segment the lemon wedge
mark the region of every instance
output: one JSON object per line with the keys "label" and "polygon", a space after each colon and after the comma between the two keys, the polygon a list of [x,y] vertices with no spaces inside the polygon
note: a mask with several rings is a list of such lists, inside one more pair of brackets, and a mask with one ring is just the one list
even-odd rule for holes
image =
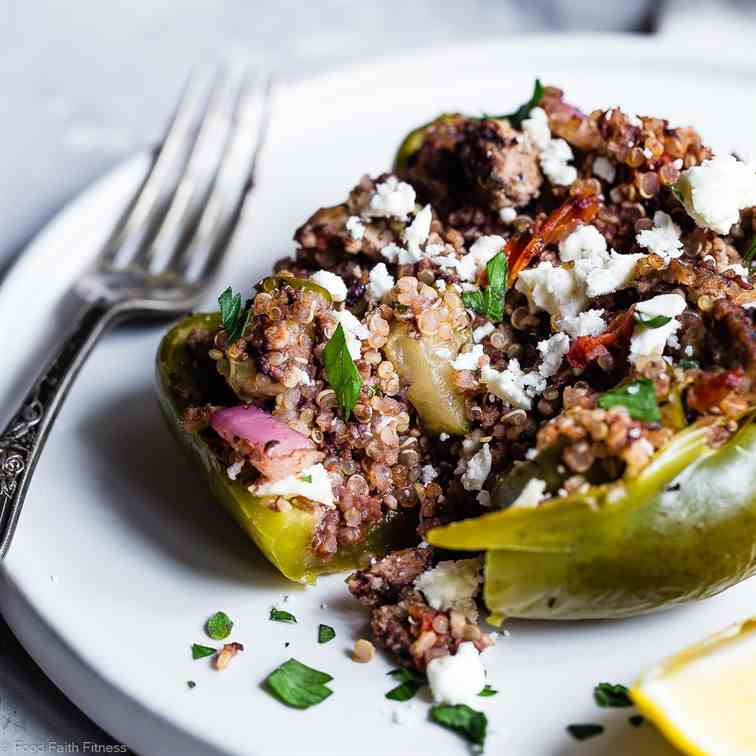
{"label": "lemon wedge", "polygon": [[640,712],[655,724],[674,745],[684,753],[699,756],[742,756],[756,753],[756,618],[751,618],[718,633],[668,659],[641,678],[631,690],[631,696]]}

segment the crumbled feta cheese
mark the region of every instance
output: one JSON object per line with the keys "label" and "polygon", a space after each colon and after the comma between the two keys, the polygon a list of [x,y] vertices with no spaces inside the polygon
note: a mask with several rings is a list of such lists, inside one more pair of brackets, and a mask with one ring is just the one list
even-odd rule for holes
{"label": "crumbled feta cheese", "polygon": [[643,155],[647,160],[651,160],[653,157],[653,153],[650,149],[650,148],[645,147],[642,151]]}
{"label": "crumbled feta cheese", "polygon": [[438,475],[435,469],[432,465],[426,465],[421,468],[421,478],[422,482],[426,485],[432,482]]}
{"label": "crumbled feta cheese", "polygon": [[327,270],[320,270],[310,276],[310,280],[323,288],[329,292],[334,302],[341,302],[345,301],[347,294],[347,287],[341,277]]}
{"label": "crumbled feta cheese", "polygon": [[446,245],[442,243],[431,243],[425,245],[425,256],[430,256],[441,255],[446,249]]}
{"label": "crumbled feta cheese", "polygon": [[747,282],[749,281],[749,270],[743,265],[739,263],[735,263],[726,266],[722,271],[732,271]]}
{"label": "crumbled feta cheese", "polygon": [[481,344],[475,344],[470,351],[460,353],[452,363],[453,370],[477,370],[479,364],[480,358],[484,356],[484,350]]}
{"label": "crumbled feta cheese", "polygon": [[557,333],[548,339],[540,341],[537,345],[538,350],[542,356],[542,361],[539,367],[540,374],[545,378],[551,377],[557,373],[562,363],[564,357],[569,350],[569,337],[563,333]]}
{"label": "crumbled feta cheese", "polygon": [[547,485],[545,481],[537,478],[532,478],[527,483],[519,495],[511,505],[511,507],[526,508],[536,507],[540,502],[547,498],[546,489]]}
{"label": "crumbled feta cheese", "polygon": [[436,703],[444,703],[452,705],[463,704],[476,707],[478,694],[485,686],[486,682],[485,671],[480,659],[480,655],[472,642],[468,641],[459,645],[456,655],[450,655],[434,658],[428,663],[426,671],[433,698]]}
{"label": "crumbled feta cheese", "polygon": [[613,163],[607,158],[603,156],[599,156],[595,158],[593,165],[593,174],[597,177],[606,181],[609,183],[613,183],[616,177],[616,169]]}
{"label": "crumbled feta cheese", "polygon": [[482,578],[481,573],[482,563],[479,558],[442,561],[433,568],[421,574],[414,582],[414,587],[423,593],[429,606],[438,611],[457,610],[468,616],[476,616],[476,609],[474,598],[478,592]]}
{"label": "crumbled feta cheese", "polygon": [[368,298],[373,302],[378,302],[382,300],[384,296],[392,290],[395,284],[395,278],[389,273],[385,263],[379,263],[372,268],[369,275],[369,281],[366,290]]}
{"label": "crumbled feta cheese", "polygon": [[445,441],[449,439],[451,435],[445,432],[443,432],[439,435],[439,439],[442,441]]}
{"label": "crumbled feta cheese", "polygon": [[227,475],[230,480],[235,481],[240,473],[244,466],[245,462],[244,460],[240,460],[230,465],[227,469]]}
{"label": "crumbled feta cheese", "polygon": [[688,357],[692,357],[694,353],[693,346],[689,344],[685,346],[684,350],[684,354]]}
{"label": "crumbled feta cheese", "polygon": [[351,357],[355,360],[359,359],[361,355],[361,340],[367,339],[370,334],[369,329],[364,326],[349,310],[344,309],[332,313],[338,323],[342,325],[345,335],[348,349]]}
{"label": "crumbled feta cheese", "polygon": [[572,150],[566,141],[562,139],[552,139],[549,143],[540,153],[540,159],[542,170],[552,184],[560,186],[570,186],[577,178],[577,169],[567,163],[573,158]]}
{"label": "crumbled feta cheese", "polygon": [[291,374],[295,377],[297,382],[296,385],[311,385],[312,381],[308,373],[304,370],[295,366],[290,368]]}
{"label": "crumbled feta cheese", "polygon": [[295,497],[303,497],[330,507],[334,506],[333,494],[330,477],[324,466],[319,463],[303,470],[298,473],[278,480],[268,481],[251,486],[248,491],[257,496],[280,496],[288,498]]}
{"label": "crumbled feta cheese", "polygon": [[358,241],[364,237],[365,231],[365,227],[361,219],[357,216],[350,216],[346,223],[346,229],[353,240]]}
{"label": "crumbled feta cheese", "polygon": [[738,160],[731,154],[704,161],[701,165],[692,167],[683,172],[678,180],[677,187],[681,194],[683,203],[688,213],[699,226],[710,229],[720,234],[728,234],[732,226],[739,221],[739,213],[742,209],[756,205],[756,173],[751,166]]}
{"label": "crumbled feta cheese", "polygon": [[667,294],[657,296],[636,305],[636,312],[644,316],[648,319],[660,316],[672,318],[669,322],[657,328],[648,328],[639,323],[635,327],[630,346],[629,360],[633,363],[644,357],[661,357],[669,339],[674,335],[682,324],[675,318],[687,308],[685,298],[678,294]]}
{"label": "crumbled feta cheese", "polygon": [[383,257],[384,257],[391,263],[395,263],[397,260],[400,254],[404,251],[403,248],[393,243],[389,243],[380,250]]}
{"label": "crumbled feta cheese", "polygon": [[517,211],[512,207],[507,207],[500,209],[499,214],[500,220],[504,223],[508,224],[513,222],[517,216]]}
{"label": "crumbled feta cheese", "polygon": [[414,189],[410,184],[400,181],[394,176],[389,176],[386,180],[377,186],[370,199],[368,207],[363,214],[368,217],[393,217],[403,220],[414,210],[416,194]]}
{"label": "crumbled feta cheese", "polygon": [[415,217],[412,222],[404,231],[404,239],[407,244],[409,252],[418,256],[422,256],[422,247],[428,239],[432,218],[431,205],[426,205]]}
{"label": "crumbled feta cheese", "polygon": [[469,252],[457,262],[457,268],[461,278],[466,281],[474,281],[479,271],[483,269],[490,259],[503,249],[505,245],[505,241],[501,236],[495,235],[481,236],[470,248]]}
{"label": "crumbled feta cheese", "polygon": [[672,163],[672,165],[675,169],[680,170],[683,168],[684,164],[683,160],[680,158],[676,158]]}
{"label": "crumbled feta cheese", "polygon": [[606,254],[607,250],[606,239],[594,225],[580,225],[559,243],[559,249],[560,259],[564,262],[574,262],[580,260],[593,260]]}
{"label": "crumbled feta cheese", "polygon": [[543,108],[535,107],[529,113],[529,118],[522,120],[522,129],[531,143],[537,150],[541,151],[547,148],[551,140],[551,133],[546,112]]}
{"label": "crumbled feta cheese", "polygon": [[557,323],[558,328],[565,333],[574,338],[585,336],[597,336],[603,333],[607,329],[607,324],[602,316],[605,311],[602,309],[590,309],[575,316],[561,319]]}
{"label": "crumbled feta cheese", "polygon": [[638,262],[646,256],[642,253],[634,254],[621,254],[612,250],[609,255],[605,256],[597,266],[593,267],[586,265],[586,261],[576,263],[576,275],[585,283],[587,298],[592,298],[617,291],[628,286],[633,280]]}
{"label": "crumbled feta cheese", "polygon": [[473,330],[473,339],[476,343],[480,342],[489,335],[495,330],[494,324],[490,322],[486,322],[486,323]]}
{"label": "crumbled feta cheese", "polygon": [[586,301],[585,295],[582,287],[571,270],[562,267],[558,267],[549,262],[541,262],[535,268],[531,268],[521,271],[514,287],[528,298],[531,311],[542,309],[557,318],[571,317],[577,315],[582,309]]}
{"label": "crumbled feta cheese", "polygon": [[477,495],[476,499],[479,504],[484,507],[490,507],[491,503],[491,497],[489,491],[481,490]]}
{"label": "crumbled feta cheese", "polygon": [[531,461],[537,458],[539,453],[537,448],[534,447],[527,450],[525,456],[527,460]]}
{"label": "crumbled feta cheese", "polygon": [[465,471],[460,478],[464,489],[468,491],[476,491],[481,490],[491,470],[492,458],[489,446],[486,442],[467,463]]}
{"label": "crumbled feta cheese", "polygon": [[490,392],[512,405],[522,409],[529,410],[532,405],[531,398],[543,392],[546,387],[546,380],[537,371],[531,371],[526,373],[521,370],[518,360],[513,358],[509,362],[506,370],[499,371],[484,365],[481,371],[481,377]]}
{"label": "crumbled feta cheese", "polygon": [[654,216],[654,224],[653,228],[641,231],[636,237],[637,243],[655,253],[667,262],[681,256],[683,251],[683,244],[680,237],[681,233],[680,227],[672,221],[670,216],[662,211],[657,211]]}

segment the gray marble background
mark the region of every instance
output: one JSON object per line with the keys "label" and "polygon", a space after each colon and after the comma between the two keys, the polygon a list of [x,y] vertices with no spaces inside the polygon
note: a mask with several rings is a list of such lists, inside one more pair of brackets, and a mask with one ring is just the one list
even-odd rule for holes
{"label": "gray marble background", "polygon": [[[192,64],[237,51],[250,51],[295,78],[316,70],[342,66],[352,61],[427,46],[530,31],[563,30],[627,30],[645,33],[669,33],[686,39],[699,33],[718,43],[735,33],[754,40],[753,4],[747,0],[712,2],[687,0],[461,0],[129,0],[0,0],[0,158],[0,274],[33,234],[72,196],[129,154],[155,143],[180,85]],[[19,752],[51,742],[60,744],[111,743],[108,737],[68,702],[28,657],[0,617],[0,751]]]}

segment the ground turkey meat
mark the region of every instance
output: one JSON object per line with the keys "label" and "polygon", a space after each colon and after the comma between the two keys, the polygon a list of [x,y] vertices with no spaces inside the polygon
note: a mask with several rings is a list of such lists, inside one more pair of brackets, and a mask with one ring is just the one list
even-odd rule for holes
{"label": "ground turkey meat", "polygon": [[356,572],[348,578],[347,585],[350,591],[364,606],[376,606],[394,601],[398,598],[401,589],[412,584],[417,577],[430,567],[432,552],[431,548],[411,548],[395,552],[373,564],[369,569]]}

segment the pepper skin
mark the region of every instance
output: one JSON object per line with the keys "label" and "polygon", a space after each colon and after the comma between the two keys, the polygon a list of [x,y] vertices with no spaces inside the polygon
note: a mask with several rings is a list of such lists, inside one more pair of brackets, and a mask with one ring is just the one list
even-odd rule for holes
{"label": "pepper skin", "polygon": [[449,549],[472,550],[486,549],[484,600],[494,615],[539,619],[588,619],[625,617],[652,612],[716,594],[756,573],[756,423],[752,412],[741,420],[738,432],[718,450],[707,446],[708,425],[694,424],[677,434],[637,477],[592,487],[587,493],[549,500],[534,508],[511,508],[430,531],[429,543]]}
{"label": "pepper skin", "polygon": [[223,505],[273,565],[288,579],[304,583],[313,583],[318,575],[338,572],[361,566],[373,556],[382,556],[390,550],[410,545],[414,538],[414,524],[405,512],[399,512],[374,528],[363,542],[355,546],[341,547],[332,560],[324,561],[312,551],[311,545],[317,519],[313,513],[294,506],[284,512],[271,508],[265,498],[252,495],[241,481],[229,479],[224,467],[201,434],[184,430],[180,419],[187,404],[185,391],[178,391],[179,386],[191,386],[193,394],[203,395],[203,377],[197,374],[187,347],[187,340],[192,330],[216,330],[220,324],[219,314],[195,314],[184,319],[165,335],[158,350],[156,369],[157,392],[161,409],[170,429],[186,452],[193,466],[200,468],[216,500]]}

